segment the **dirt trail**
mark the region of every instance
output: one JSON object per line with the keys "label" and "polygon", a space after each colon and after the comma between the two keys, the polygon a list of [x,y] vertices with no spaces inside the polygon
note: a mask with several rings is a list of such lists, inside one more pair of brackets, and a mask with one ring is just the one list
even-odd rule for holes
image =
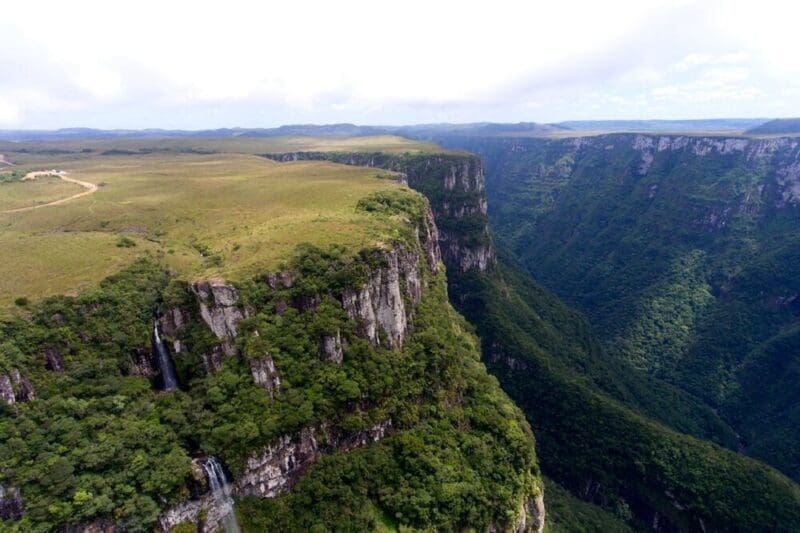
{"label": "dirt trail", "polygon": [[51,170],[49,171],[38,171],[30,172],[23,177],[23,181],[29,180],[33,180],[41,176],[55,176],[64,181],[76,184],[86,189],[86,190],[71,196],[50,202],[49,203],[2,211],[0,211],[0,214],[13,213],[22,212],[60,204],[94,193],[98,190],[98,186],[91,183],[82,181],[69,177],[66,171]]}
{"label": "dirt trail", "polygon": [[0,164],[3,164],[9,166],[15,166],[13,163],[6,159],[4,155],[2,154],[0,154]]}

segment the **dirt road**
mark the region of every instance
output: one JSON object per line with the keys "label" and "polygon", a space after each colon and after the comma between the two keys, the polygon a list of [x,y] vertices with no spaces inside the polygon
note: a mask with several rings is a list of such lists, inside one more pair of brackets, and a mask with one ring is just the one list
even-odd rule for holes
{"label": "dirt road", "polygon": [[0,213],[14,213],[27,211],[60,204],[94,193],[98,190],[98,186],[91,183],[82,181],[69,177],[66,171],[51,170],[49,171],[38,171],[30,172],[23,177],[23,181],[36,179],[37,177],[50,176],[55,176],[64,181],[76,184],[86,189],[86,190],[77,194],[48,203],[4,211],[0,211]]}

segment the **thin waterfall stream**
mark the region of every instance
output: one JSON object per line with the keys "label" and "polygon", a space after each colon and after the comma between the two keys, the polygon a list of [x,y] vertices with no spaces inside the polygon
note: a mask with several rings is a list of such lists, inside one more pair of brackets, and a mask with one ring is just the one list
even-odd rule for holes
{"label": "thin waterfall stream", "polygon": [[215,457],[211,456],[206,459],[202,464],[208,479],[209,488],[220,515],[219,525],[220,529],[226,533],[240,533],[240,529],[236,517],[234,510],[234,501],[232,495],[232,487],[221,464]]}
{"label": "thin waterfall stream", "polygon": [[177,389],[178,385],[175,368],[168,349],[165,343],[161,338],[159,328],[158,319],[154,321],[153,337],[157,358],[157,362],[162,378],[163,390],[167,391]]}

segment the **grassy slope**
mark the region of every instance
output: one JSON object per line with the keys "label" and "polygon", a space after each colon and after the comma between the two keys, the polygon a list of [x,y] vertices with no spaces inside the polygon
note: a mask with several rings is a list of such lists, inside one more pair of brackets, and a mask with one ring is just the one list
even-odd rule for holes
{"label": "grassy slope", "polygon": [[[7,259],[0,266],[0,307],[6,307],[17,297],[37,298],[83,289],[125,266],[145,251],[161,256],[173,269],[195,276],[220,275],[237,280],[284,260],[297,242],[307,241],[321,246],[335,242],[355,249],[384,237],[370,218],[354,211],[356,201],[371,192],[398,186],[392,180],[376,179],[377,171],[324,163],[310,162],[280,165],[258,157],[241,153],[197,154],[179,150],[291,150],[298,146],[320,149],[369,146],[389,150],[418,150],[430,147],[392,137],[371,139],[288,139],[156,142],[159,147],[170,145],[180,151],[137,155],[99,155],[104,150],[140,150],[136,141],[114,141],[113,148],[99,142],[13,145],[17,153],[2,147],[7,156],[32,169],[56,167],[71,172],[74,178],[103,185],[97,193],[60,205],[23,213],[0,215],[0,244]],[[43,184],[4,184],[16,193],[0,203],[41,201]],[[136,241],[136,248],[117,247],[121,234]]]}

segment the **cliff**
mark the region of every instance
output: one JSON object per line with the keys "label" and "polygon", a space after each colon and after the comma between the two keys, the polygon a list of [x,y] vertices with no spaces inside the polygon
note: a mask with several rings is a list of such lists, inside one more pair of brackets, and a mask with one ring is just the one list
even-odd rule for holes
{"label": "cliff", "polygon": [[[352,334],[368,342],[371,350],[381,349],[399,353],[414,337],[421,307],[432,297],[433,285],[441,283],[438,231],[430,209],[423,205],[419,212],[409,218],[417,222],[411,234],[411,241],[367,252],[348,266],[348,278],[341,285],[320,290],[316,283],[309,283],[309,273],[296,268],[262,277],[274,309],[283,317],[294,311],[304,316],[333,311],[324,307],[331,304],[344,312],[344,321],[317,333],[319,360],[347,367],[349,348],[356,344]],[[392,412],[363,398],[348,407],[349,413],[338,412],[273,439],[265,446],[247,454],[243,466],[236,468],[231,484],[231,493],[237,498],[274,498],[290,492],[312,466],[327,455],[338,454],[380,442],[408,425],[395,422]],[[193,343],[184,338],[199,320],[219,343],[208,347],[202,357],[208,372],[215,373],[224,368],[227,358],[248,358],[253,382],[267,390],[271,398],[283,396],[280,358],[262,342],[270,334],[253,323],[263,312],[265,302],[245,301],[244,295],[249,289],[217,279],[191,283],[186,289],[193,301],[169,309],[161,319],[163,330],[184,351]],[[164,532],[182,523],[202,523],[206,531],[215,531],[225,514],[211,493],[207,492],[168,508],[159,517],[159,525]],[[514,494],[524,502],[512,510],[516,521],[511,525],[502,518],[493,522],[498,530],[541,531],[544,521],[541,483],[533,471],[523,475],[526,489]],[[363,429],[355,430],[342,426],[342,417],[354,415],[376,420]],[[463,392],[457,392],[447,403],[452,410],[463,403]],[[414,400],[414,404],[423,401],[424,392]],[[176,357],[179,361],[183,353],[177,350]]]}
{"label": "cliff", "polygon": [[[612,510],[623,508],[631,524],[642,523],[657,530],[763,528],[794,529],[800,522],[798,486],[763,463],[733,452],[737,451],[764,460],[797,479],[796,368],[798,271],[796,172],[800,145],[797,139],[615,134],[570,139],[436,138],[446,146],[475,151],[484,159],[492,228],[508,247],[493,275],[468,279],[450,292],[467,297],[459,309],[477,327],[491,371],[532,419],[545,473],[580,498]],[[587,315],[591,325],[552,295],[548,288]],[[780,509],[769,516],[760,514],[764,508]],[[707,441],[727,446],[729,450],[714,448]]]}
{"label": "cliff", "polygon": [[[79,297],[56,297],[31,310],[31,316],[0,325],[10,344],[4,346],[4,368],[19,369],[19,380],[8,370],[8,397],[15,399],[0,438],[3,518],[11,528],[92,531],[192,527],[213,531],[232,518],[231,507],[249,529],[373,529],[387,517],[408,528],[468,528],[527,531],[543,528],[542,488],[530,426],[481,365],[476,338],[448,302],[440,232],[428,201],[408,188],[388,188],[363,198],[355,207],[359,214],[392,229],[390,238],[375,235],[377,244],[358,250],[300,244],[278,270],[232,280],[221,276],[184,280],[151,259],[142,259]],[[453,169],[448,187],[478,187],[466,181],[478,171]],[[37,389],[27,402],[20,403],[25,378]],[[174,387],[166,388],[165,360],[174,364]],[[454,251],[450,257],[473,269],[469,255]]]}

